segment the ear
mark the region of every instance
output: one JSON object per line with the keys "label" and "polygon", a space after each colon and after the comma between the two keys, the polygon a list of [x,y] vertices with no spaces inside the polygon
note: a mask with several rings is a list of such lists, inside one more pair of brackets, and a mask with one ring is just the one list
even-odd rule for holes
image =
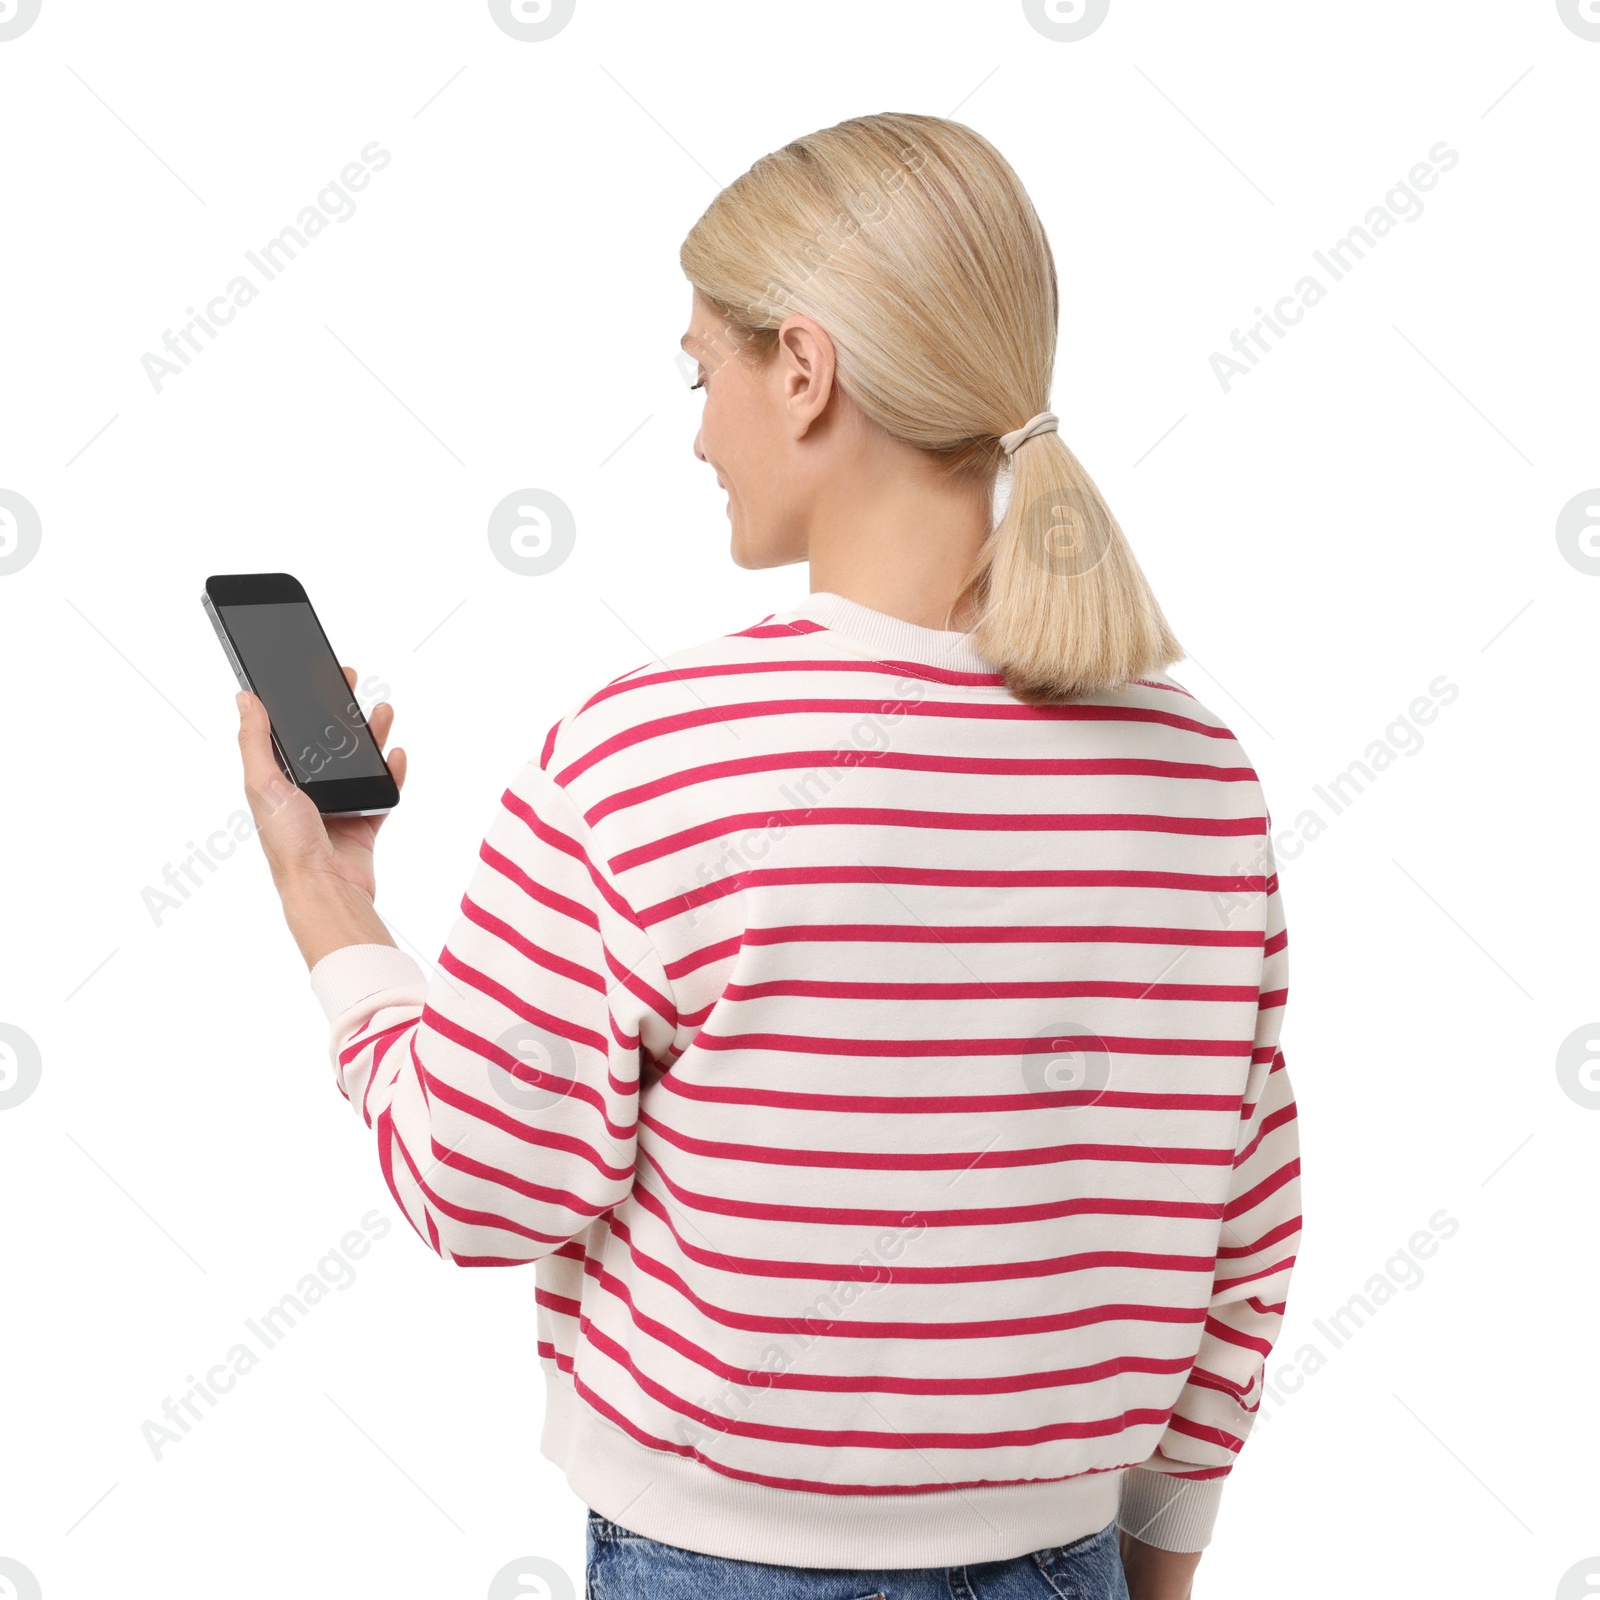
{"label": "ear", "polygon": [[780,390],[793,436],[797,439],[804,437],[823,416],[835,392],[836,364],[834,345],[828,334],[812,318],[796,313],[786,318],[779,327],[776,352]]}

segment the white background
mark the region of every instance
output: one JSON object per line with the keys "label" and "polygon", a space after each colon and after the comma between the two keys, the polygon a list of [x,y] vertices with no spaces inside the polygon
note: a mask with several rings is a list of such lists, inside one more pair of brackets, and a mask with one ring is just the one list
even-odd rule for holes
{"label": "white background", "polygon": [[[798,601],[804,569],[742,574],[727,561],[723,498],[690,449],[699,408],[672,359],[689,310],[676,247],[719,185],[797,134],[870,110],[955,111],[1019,168],[1052,235],[1065,299],[1054,409],[1121,519],[1189,656],[1173,673],[1240,733],[1283,831],[1315,808],[1326,831],[1278,844],[1294,971],[1284,1041],[1300,1104],[1307,1231],[1271,1379],[1301,1386],[1269,1406],[1233,1477],[1197,1594],[1561,1593],[1562,1574],[1600,1554],[1595,1515],[1595,1090],[1562,1091],[1557,1049],[1594,1019],[1595,573],[1562,557],[1557,514],[1600,481],[1595,274],[1600,47],[1565,24],[1555,2],[1219,6],[1120,0],[1088,39],[1054,42],[1013,3],[652,4],[586,0],[555,38],[519,43],[479,4],[44,4],[34,26],[0,46],[0,483],[39,512],[40,552],[0,581],[0,1020],[38,1046],[39,1086],[0,1115],[3,1266],[0,1555],[26,1565],[45,1596],[483,1596],[506,1562],[537,1555],[582,1578],[582,1508],[539,1452],[531,1270],[458,1272],[429,1255],[396,1214],[365,1131],[331,1085],[323,1026],[252,843],[156,920],[143,892],[240,809],[231,676],[197,602],[207,573],[286,569],[304,580],[340,653],[391,691],[414,776],[380,848],[380,907],[419,954],[437,954],[501,788],[557,716],[620,671]],[[376,1207],[395,1225],[324,1302],[158,1462],[140,1430]],[[375,139],[388,168],[158,394],[140,363]],[[1230,393],[1209,362],[1444,140],[1460,162]],[[485,537],[491,508],[529,486],[560,496],[576,517],[576,551],[547,577],[509,572]],[[1378,740],[1403,751],[1336,814],[1317,793]],[[1330,1317],[1378,1279],[1399,1286],[1335,1345]],[[1459,692],[1413,737],[1396,719],[1442,675]],[[1456,1228],[1415,1268],[1399,1252],[1442,1210]]]}

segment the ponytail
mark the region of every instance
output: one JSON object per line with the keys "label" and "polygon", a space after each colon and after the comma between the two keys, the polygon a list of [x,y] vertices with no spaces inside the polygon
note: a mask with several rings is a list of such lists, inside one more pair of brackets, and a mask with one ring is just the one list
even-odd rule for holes
{"label": "ponytail", "polygon": [[969,602],[978,615],[972,638],[978,652],[1000,672],[1015,697],[1033,703],[1057,702],[1104,690],[1161,671],[1183,654],[1115,517],[1091,477],[1059,435],[1051,431],[1028,440],[1012,454],[1010,492],[996,527],[985,542],[952,611]]}

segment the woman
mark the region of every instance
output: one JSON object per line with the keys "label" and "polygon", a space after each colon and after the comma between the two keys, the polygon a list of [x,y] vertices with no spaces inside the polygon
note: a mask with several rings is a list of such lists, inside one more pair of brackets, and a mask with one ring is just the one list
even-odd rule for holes
{"label": "woman", "polygon": [[787,612],[621,676],[563,716],[505,794],[432,980],[393,944],[372,905],[374,820],[324,820],[277,775],[262,706],[240,696],[246,781],[287,918],[330,1019],[339,1086],[371,1127],[394,1198],[431,1248],[462,1266],[537,1262],[538,1348],[550,1391],[542,1447],[589,1505],[590,1594],[704,1597],[1184,1596],[1257,1402],[1299,1238],[1295,1106],[1277,1042],[1287,977],[1283,920],[1260,785],[1232,734],[1164,670],[1181,655],[1119,527],[1047,412],[1059,306],[1053,259],[1040,223],[1012,168],[973,130],[933,117],[856,118],[772,153],[717,196],[682,246],[704,418],[694,448],[727,492],[734,561],[749,568],[809,561],[811,592]]}

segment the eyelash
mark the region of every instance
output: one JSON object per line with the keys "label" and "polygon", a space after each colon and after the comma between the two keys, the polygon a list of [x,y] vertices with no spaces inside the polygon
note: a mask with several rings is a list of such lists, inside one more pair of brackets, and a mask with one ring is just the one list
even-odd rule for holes
{"label": "eyelash", "polygon": [[691,391],[697,389],[701,389],[705,388],[705,379],[701,378],[698,382],[690,386]]}

